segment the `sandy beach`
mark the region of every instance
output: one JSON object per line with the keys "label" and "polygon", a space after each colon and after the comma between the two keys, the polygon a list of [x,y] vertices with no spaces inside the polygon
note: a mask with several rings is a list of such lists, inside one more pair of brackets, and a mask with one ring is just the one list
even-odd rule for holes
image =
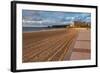
{"label": "sandy beach", "polygon": [[[79,43],[75,41],[79,40],[80,36],[79,38],[80,30],[82,29],[68,28],[70,29],[62,28],[62,29],[58,29],[48,30],[47,31],[43,30],[44,31],[31,32],[23,33],[23,52],[22,59],[23,57],[22,61],[25,63],[26,62],[38,62],[53,61],[59,61],[68,60],[72,59],[73,61],[73,55],[72,57],[73,52],[73,48],[75,48],[75,43]],[[80,33],[84,33],[86,32],[85,30],[87,29],[83,30],[83,31],[85,31]],[[87,35],[89,34],[84,34]],[[85,47],[86,48],[89,46]],[[87,38],[86,36],[85,38]]]}

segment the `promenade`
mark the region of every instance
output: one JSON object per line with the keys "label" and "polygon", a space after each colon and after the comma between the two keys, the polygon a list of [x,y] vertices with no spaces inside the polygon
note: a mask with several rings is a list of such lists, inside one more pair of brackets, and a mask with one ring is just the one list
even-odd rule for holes
{"label": "promenade", "polygon": [[89,28],[88,30],[85,28],[81,29],[83,28],[79,29],[76,30],[79,30],[78,36],[76,40],[75,44],[72,50],[73,50],[72,53],[70,60],[84,60],[92,58],[91,57],[91,44],[90,46],[91,40],[91,33]]}

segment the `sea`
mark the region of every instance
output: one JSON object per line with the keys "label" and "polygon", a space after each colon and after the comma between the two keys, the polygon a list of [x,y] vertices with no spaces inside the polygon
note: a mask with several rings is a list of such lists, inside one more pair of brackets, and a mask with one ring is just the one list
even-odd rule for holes
{"label": "sea", "polygon": [[23,27],[23,32],[32,32],[36,31],[47,30],[54,29],[54,28],[42,27]]}

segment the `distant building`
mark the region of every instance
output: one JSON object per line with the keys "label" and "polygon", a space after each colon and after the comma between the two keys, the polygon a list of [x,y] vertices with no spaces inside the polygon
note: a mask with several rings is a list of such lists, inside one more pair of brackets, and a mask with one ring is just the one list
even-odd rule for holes
{"label": "distant building", "polygon": [[72,23],[71,21],[70,27],[74,27],[75,26],[73,21]]}
{"label": "distant building", "polygon": [[84,27],[82,28],[87,27],[91,27],[91,23],[87,22],[78,21],[74,21],[74,27]]}

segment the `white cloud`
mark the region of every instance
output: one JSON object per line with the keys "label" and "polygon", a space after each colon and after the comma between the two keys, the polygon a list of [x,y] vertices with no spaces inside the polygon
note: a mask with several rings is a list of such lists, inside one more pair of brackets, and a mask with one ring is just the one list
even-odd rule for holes
{"label": "white cloud", "polygon": [[26,20],[21,21],[24,23],[37,23],[41,24],[43,22],[41,21],[34,21]]}

